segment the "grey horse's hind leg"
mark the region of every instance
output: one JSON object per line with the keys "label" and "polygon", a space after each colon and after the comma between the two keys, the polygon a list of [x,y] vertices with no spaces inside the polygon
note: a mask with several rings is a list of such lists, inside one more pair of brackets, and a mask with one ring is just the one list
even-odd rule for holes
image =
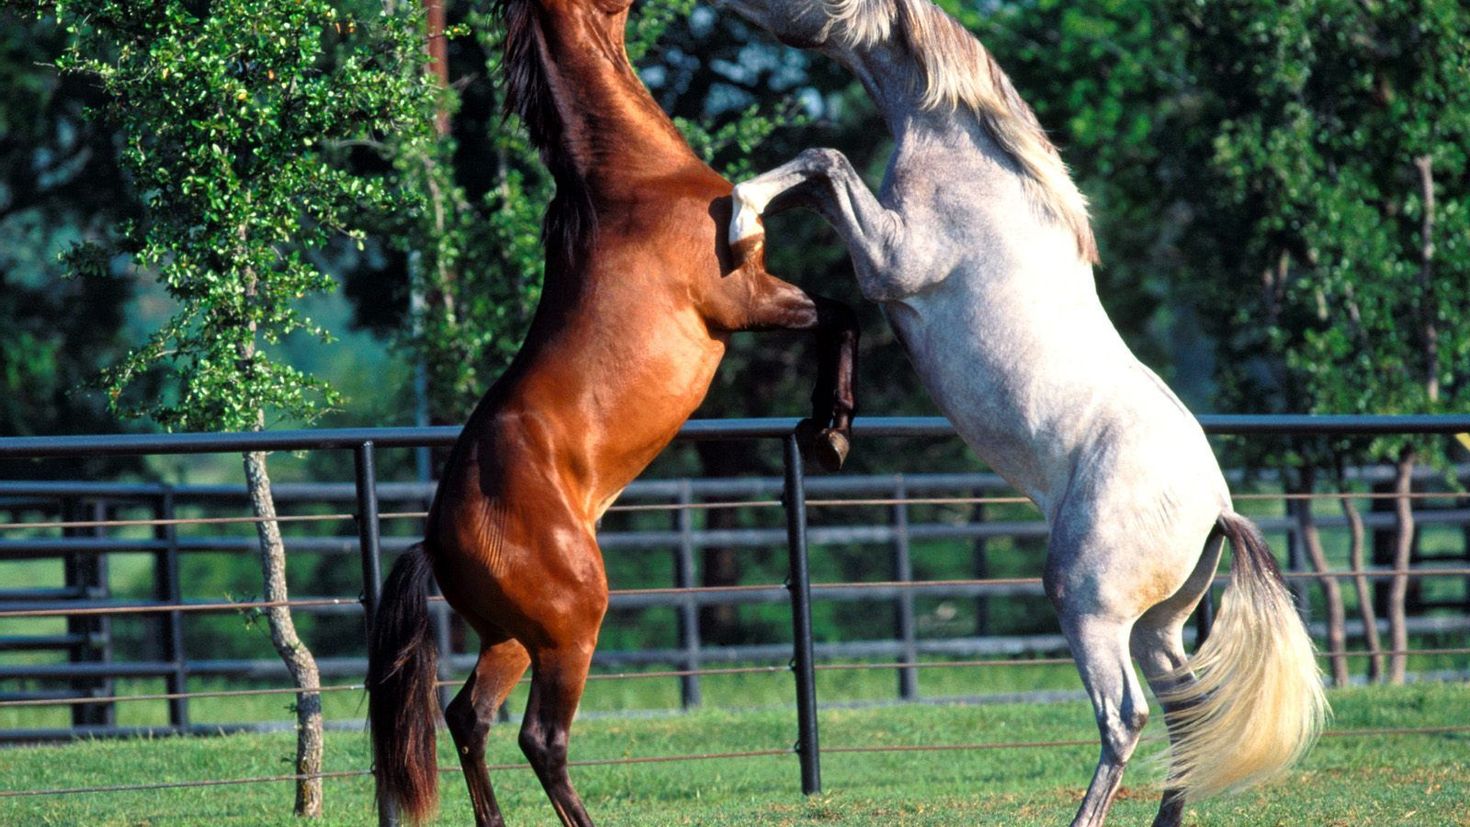
{"label": "grey horse's hind leg", "polygon": [[[1164,626],[1152,626],[1150,616],[1145,615],[1135,627],[1132,637],[1131,647],[1156,697],[1165,697],[1168,692],[1193,682],[1193,675],[1181,671],[1188,661],[1182,643],[1182,619],[1171,618]],[[1153,827],[1177,827],[1181,824],[1185,800],[1178,789],[1166,786]],[[1171,740],[1177,736],[1174,725],[1174,718],[1179,706],[1164,702],[1165,719],[1170,729]]]}
{"label": "grey horse's hind leg", "polygon": [[1091,783],[1073,822],[1073,827],[1095,827],[1102,824],[1122,780],[1124,769],[1135,748],[1148,717],[1147,701],[1131,665],[1128,644],[1131,622],[1095,615],[1072,615],[1064,610],[1062,624],[1088,694],[1093,704],[1102,743],[1100,759]]}
{"label": "grey horse's hind leg", "polygon": [[[1218,565],[1222,547],[1222,537],[1214,533],[1206,542],[1201,556],[1186,583],[1169,599],[1150,609],[1135,624],[1131,638],[1131,649],[1156,697],[1167,697],[1170,691],[1193,683],[1194,676],[1183,669],[1189,661],[1182,642],[1182,626],[1208,589]],[[1166,787],[1152,827],[1180,827],[1186,802],[1180,790]],[[1163,707],[1172,743],[1177,737],[1175,718],[1180,706],[1164,702]]]}

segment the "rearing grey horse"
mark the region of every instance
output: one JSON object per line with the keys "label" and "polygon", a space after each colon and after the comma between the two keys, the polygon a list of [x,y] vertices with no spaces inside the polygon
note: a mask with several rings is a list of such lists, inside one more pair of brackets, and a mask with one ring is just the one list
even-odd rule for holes
{"label": "rearing grey horse", "polygon": [[[1131,354],[1099,304],[1091,267],[1098,258],[1083,198],[1031,111],[984,47],[969,32],[926,0],[722,0],[730,8],[790,45],[819,50],[860,78],[897,141],[879,195],[871,194],[842,153],[817,149],[736,188],[731,243],[751,246],[765,241],[760,215],[770,204],[808,203],[835,226],[847,243],[863,295],[882,304],[929,392],[978,456],[1036,502],[1052,528],[1044,580],[1096,713],[1103,749],[1074,825],[1102,824],[1147,717],[1147,704],[1129,658],[1136,659],[1164,706],[1171,740],[1170,773],[1155,825],[1179,825],[1185,801],[1250,784],[1283,770],[1306,751],[1321,727],[1327,707],[1312,645],[1258,529],[1235,511],[1213,453],[1195,419],[1163,382]],[[1215,575],[1225,537],[1235,548],[1232,575],[1212,634],[1191,659],[1185,655],[1180,629]]]}

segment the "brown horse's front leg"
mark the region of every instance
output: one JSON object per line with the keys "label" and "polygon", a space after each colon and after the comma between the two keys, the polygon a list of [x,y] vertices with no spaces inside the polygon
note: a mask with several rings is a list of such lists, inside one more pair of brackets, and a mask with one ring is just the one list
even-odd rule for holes
{"label": "brown horse's front leg", "polygon": [[812,397],[812,416],[798,426],[798,435],[804,449],[829,471],[840,470],[850,450],[851,426],[856,407],[854,387],[858,341],[860,333],[856,313],[847,305],[825,297],[813,296],[818,318],[816,329],[818,353],[818,374]]}
{"label": "brown horse's front leg", "polygon": [[740,273],[729,280],[729,285],[708,307],[713,325],[726,330],[808,330],[816,333],[818,356],[818,374],[812,397],[811,417],[798,425],[797,434],[803,453],[831,472],[840,469],[850,450],[851,423],[856,407],[854,385],[859,329],[856,314],[847,306],[829,298],[812,296],[791,284],[755,269],[753,261]]}

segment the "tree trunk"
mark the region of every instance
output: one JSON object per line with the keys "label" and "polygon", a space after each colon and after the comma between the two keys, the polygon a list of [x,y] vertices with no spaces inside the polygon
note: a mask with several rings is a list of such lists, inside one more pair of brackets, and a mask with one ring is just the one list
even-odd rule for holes
{"label": "tree trunk", "polygon": [[1355,572],[1354,583],[1358,601],[1360,617],[1363,625],[1365,645],[1368,653],[1367,677],[1370,683],[1380,682],[1383,678],[1383,659],[1381,643],[1376,623],[1376,613],[1369,581],[1366,575],[1362,574],[1365,568],[1365,530],[1361,515],[1353,502],[1345,496],[1339,501],[1350,528],[1350,567]]}
{"label": "tree trunk", "polygon": [[1433,239],[1435,224],[1434,180],[1431,156],[1425,155],[1413,159],[1420,177],[1422,206],[1419,287],[1419,331],[1424,362],[1424,381],[1427,400],[1432,404],[1439,402],[1440,392],[1439,363],[1439,335],[1436,318],[1436,304],[1434,294],[1434,263],[1435,247]]}
{"label": "tree trunk", "polygon": [[1412,448],[1404,448],[1396,465],[1395,493],[1400,496],[1395,500],[1396,530],[1392,576],[1387,609],[1390,635],[1389,682],[1395,685],[1401,685],[1405,679],[1408,639],[1405,610],[1408,582],[1407,572],[1410,566],[1415,527],[1410,494],[1412,490],[1412,475],[1416,458]]}
{"label": "tree trunk", "polygon": [[[271,641],[290,673],[294,686],[301,690],[296,696],[297,734],[297,752],[294,773],[306,777],[298,779],[296,789],[295,815],[306,817],[320,817],[322,813],[322,780],[323,732],[319,673],[315,659],[297,635],[289,607],[279,606],[266,609]],[[255,516],[260,547],[265,602],[287,601],[285,552],[278,524],[268,476],[265,452],[253,452],[244,454],[244,469],[250,498]]]}
{"label": "tree trunk", "polygon": [[[296,774],[303,777],[297,780],[295,815],[303,817],[322,817],[322,783],[320,778],[324,742],[320,694],[320,675],[314,658],[297,635],[289,607],[283,605],[266,609],[270,637],[277,652],[285,664],[298,692],[296,696],[297,738]],[[243,454],[243,466],[256,524],[260,548],[265,602],[283,602],[288,599],[285,552],[276,515],[264,451]],[[248,375],[256,350],[256,322],[250,321],[247,326],[251,337],[237,345],[237,368],[242,375]],[[258,295],[258,282],[253,272],[246,270],[245,299],[254,302]],[[265,425],[265,411],[258,408],[254,413],[254,430],[262,430]],[[236,230],[243,247],[248,234],[248,226],[243,224]]]}
{"label": "tree trunk", "polygon": [[[1300,539],[1315,572],[1320,575],[1319,582],[1323,590],[1327,613],[1327,637],[1329,662],[1334,686],[1340,687],[1348,685],[1349,675],[1346,654],[1345,611],[1340,587],[1336,577],[1332,575],[1324,553],[1320,535],[1313,516],[1311,499],[1304,497],[1292,501]],[[1312,489],[1311,474],[1304,474],[1303,491],[1297,493],[1310,494]]]}

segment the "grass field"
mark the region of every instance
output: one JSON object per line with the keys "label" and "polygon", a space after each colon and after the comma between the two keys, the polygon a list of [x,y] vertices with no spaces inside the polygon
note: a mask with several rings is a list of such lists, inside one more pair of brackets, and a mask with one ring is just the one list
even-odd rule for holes
{"label": "grass field", "polygon": [[[575,768],[574,777],[593,814],[604,824],[663,824],[1054,825],[1069,821],[1096,760],[1095,745],[930,752],[846,753],[842,747],[915,744],[932,745],[1091,739],[1095,734],[1088,705],[1069,703],[968,706],[911,705],[822,711],[824,794],[803,799],[795,757],[777,756]],[[1257,790],[1191,806],[1187,824],[1207,825],[1470,825],[1470,733],[1327,737],[1291,775]],[[0,789],[56,788],[273,775],[289,772],[292,738],[283,734],[184,739],[83,742],[64,746],[0,750]],[[278,782],[190,789],[0,799],[0,825],[257,825],[290,824],[291,785]],[[574,729],[574,761],[789,748],[794,738],[794,713],[788,708],[747,711],[709,711],[653,717],[589,716]],[[1332,692],[1335,730],[1466,725],[1470,686],[1461,683],[1350,689]],[[552,813],[530,771],[519,768],[494,774],[507,819],[523,825],[554,824]],[[357,777],[326,781],[326,825],[374,824],[370,780]],[[1146,824],[1156,804],[1160,770],[1136,760],[1114,812],[1113,824]],[[356,732],[329,732],[327,770],[358,770],[368,765],[364,735]],[[442,824],[467,823],[470,814],[458,772],[444,775]],[[520,764],[512,725],[492,731],[491,761]],[[453,765],[447,737],[441,739],[441,760]],[[1163,728],[1156,716],[1145,737],[1158,738]],[[1158,752],[1158,741],[1149,741],[1139,755]]]}

